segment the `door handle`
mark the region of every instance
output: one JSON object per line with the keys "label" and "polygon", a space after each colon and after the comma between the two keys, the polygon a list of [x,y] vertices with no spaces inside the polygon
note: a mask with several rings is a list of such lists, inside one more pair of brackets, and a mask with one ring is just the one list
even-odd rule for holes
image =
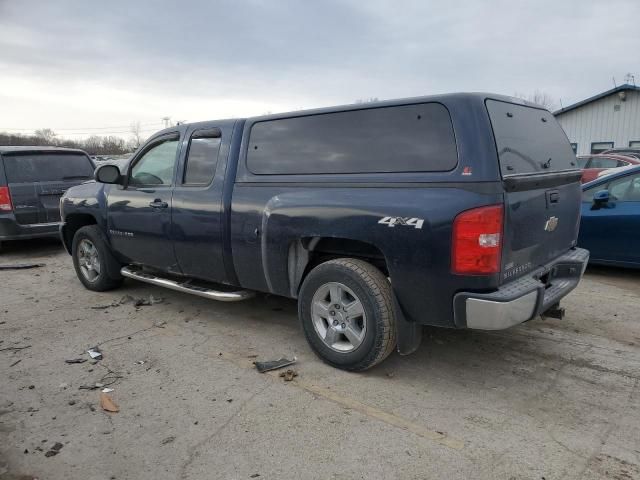
{"label": "door handle", "polygon": [[149,206],[153,208],[166,208],[168,207],[168,203],[163,201],[160,199],[155,199],[155,200],[149,203]]}

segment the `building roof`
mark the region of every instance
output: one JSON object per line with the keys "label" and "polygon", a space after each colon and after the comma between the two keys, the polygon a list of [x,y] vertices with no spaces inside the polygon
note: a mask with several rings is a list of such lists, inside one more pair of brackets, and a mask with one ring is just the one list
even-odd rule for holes
{"label": "building roof", "polygon": [[82,150],[78,149],[62,147],[46,146],[0,146],[0,153],[16,153],[39,152],[48,152],[71,153],[87,153]]}
{"label": "building roof", "polygon": [[558,110],[553,113],[555,115],[563,114],[567,112],[610,95],[623,91],[640,91],[640,87],[634,85],[628,84],[624,84],[593,96],[581,101],[571,105]]}

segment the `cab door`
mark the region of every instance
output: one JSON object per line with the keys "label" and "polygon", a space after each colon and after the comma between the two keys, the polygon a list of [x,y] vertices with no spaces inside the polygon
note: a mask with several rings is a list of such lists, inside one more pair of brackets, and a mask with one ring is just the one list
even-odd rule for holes
{"label": "cab door", "polygon": [[115,251],[131,263],[147,266],[166,271],[179,273],[171,239],[171,221],[172,199],[176,168],[180,147],[180,134],[176,132],[159,137],[148,143],[128,168],[126,180],[124,186],[112,186],[107,195],[107,209],[108,235]]}
{"label": "cab door", "polygon": [[228,280],[223,259],[223,238],[224,230],[222,201],[226,162],[232,129],[224,123],[199,124],[188,131],[183,144],[185,151],[174,190],[172,217],[172,234],[176,259],[184,275],[225,284]]}

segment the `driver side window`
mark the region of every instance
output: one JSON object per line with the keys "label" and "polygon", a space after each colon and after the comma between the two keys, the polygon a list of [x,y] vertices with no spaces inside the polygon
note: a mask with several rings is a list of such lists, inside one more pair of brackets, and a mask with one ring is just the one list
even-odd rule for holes
{"label": "driver side window", "polygon": [[144,185],[163,186],[170,186],[173,180],[177,155],[177,151],[179,143],[177,139],[172,139],[161,143],[148,150],[133,167],[130,175],[129,184],[136,186]]}
{"label": "driver side window", "polygon": [[627,201],[640,201],[640,175],[631,175],[611,182],[608,189],[615,200],[624,202]]}
{"label": "driver side window", "polygon": [[633,201],[635,202],[640,201],[640,175],[636,174],[637,175],[630,175],[611,181],[607,184],[603,184],[584,191],[582,197],[582,202],[592,202],[596,192],[603,190],[608,190],[612,201],[626,202]]}

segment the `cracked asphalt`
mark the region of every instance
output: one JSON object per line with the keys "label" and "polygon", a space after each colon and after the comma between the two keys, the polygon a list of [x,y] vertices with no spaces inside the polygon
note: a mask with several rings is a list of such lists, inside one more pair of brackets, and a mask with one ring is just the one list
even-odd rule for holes
{"label": "cracked asphalt", "polygon": [[[245,303],[223,304],[127,280],[120,290],[101,294],[85,290],[75,276],[70,258],[55,241],[43,240],[7,245],[0,255],[0,263],[43,262],[44,268],[0,272],[0,479],[371,479],[375,478],[518,479],[640,479],[640,272],[590,267],[580,287],[563,302],[568,314],[564,320],[538,319],[507,331],[491,332],[427,329],[421,350],[407,358],[395,354],[375,369],[359,374],[341,372],[323,364],[308,349],[296,319],[295,302],[263,294]],[[287,383],[276,373],[258,374],[251,362],[283,357],[297,356],[298,378]],[[100,391],[78,388],[107,383],[120,412],[107,414],[99,406]],[[88,358],[86,349],[98,344],[105,358],[97,363],[66,364],[65,359]],[[123,296],[164,298],[162,303],[139,307],[119,301]]]}

